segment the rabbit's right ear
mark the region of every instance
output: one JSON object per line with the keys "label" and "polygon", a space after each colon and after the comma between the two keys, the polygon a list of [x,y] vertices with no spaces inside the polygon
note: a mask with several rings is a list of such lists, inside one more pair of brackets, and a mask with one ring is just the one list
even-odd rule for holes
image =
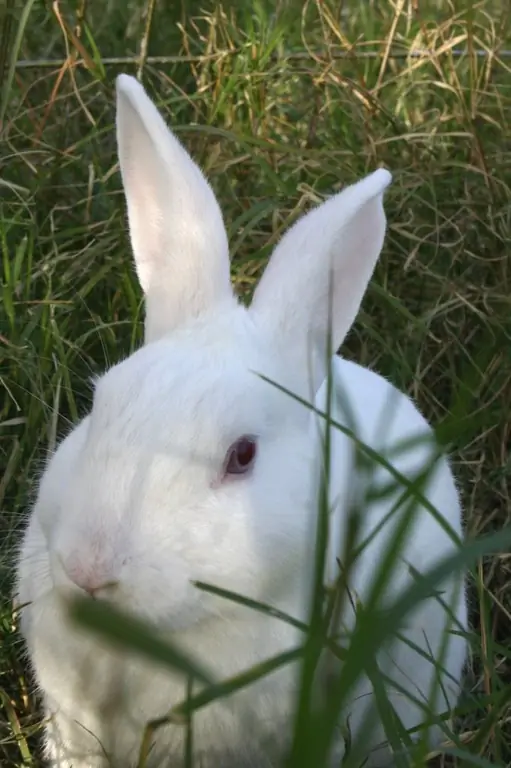
{"label": "rabbit's right ear", "polygon": [[268,330],[281,357],[286,357],[296,370],[296,386],[307,383],[307,393],[315,394],[327,374],[327,340],[331,331],[332,353],[338,349],[353,323],[383,245],[386,228],[386,218],[383,206],[383,195],[392,178],[387,170],[379,169],[358,182],[346,188],[299,219],[284,236],[276,248],[254,294],[250,313]]}
{"label": "rabbit's right ear", "polygon": [[214,193],[198,167],[168,128],[159,112],[137,80],[127,75],[119,75],[116,82],[117,100],[116,126],[119,161],[127,203],[129,226],[137,273],[146,301],[145,341],[155,340],[192,317],[223,301],[234,301],[230,281],[228,243],[222,216]]}

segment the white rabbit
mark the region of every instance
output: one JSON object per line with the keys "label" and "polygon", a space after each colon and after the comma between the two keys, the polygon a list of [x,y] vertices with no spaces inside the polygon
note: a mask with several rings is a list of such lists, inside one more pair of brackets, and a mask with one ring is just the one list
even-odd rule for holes
{"label": "white rabbit", "polygon": [[[48,462],[20,549],[16,591],[28,654],[48,718],[46,745],[48,764],[65,768],[135,767],[145,724],[185,699],[187,682],[182,676],[110,647],[70,622],[66,596],[90,593],[148,620],[221,680],[302,643],[305,635],[288,623],[195,588],[196,579],[269,604],[301,620],[308,620],[319,460],[318,416],[263,377],[308,399],[315,391],[324,405],[330,279],[333,287],[332,340],[338,349],[353,322],[383,244],[386,222],[381,199],[392,176],[380,169],[303,216],[278,243],[248,309],[238,303],[231,290],[226,230],[211,188],[136,80],[123,74],[117,80],[117,141],[135,264],[146,302],[145,345],[97,380],[91,413],[64,439]],[[201,709],[194,717],[194,747],[197,766],[275,766],[289,745],[299,668],[289,664],[240,692]],[[337,392],[344,392],[354,412],[361,439],[379,449],[429,428],[411,401],[378,374],[336,357],[333,366]],[[332,484],[332,558],[339,554],[347,508],[356,480],[353,441],[334,429]],[[402,557],[420,571],[451,550],[454,543],[424,507]],[[395,678],[416,700],[427,696],[436,672],[433,664],[406,644],[394,647]],[[423,602],[404,631],[423,652],[438,654],[447,618],[440,602],[433,598]],[[425,493],[459,536],[462,512],[448,463],[441,459]],[[452,634],[443,661],[442,692],[433,707],[439,714],[456,702],[465,654],[465,640]],[[177,724],[157,730],[148,766],[182,766],[184,730]],[[360,557],[351,586],[362,598],[390,534],[384,528]],[[457,628],[467,625],[463,579],[454,578],[442,587],[444,602],[453,604]],[[412,448],[394,462],[397,469],[412,479],[429,454],[425,446]],[[407,729],[420,724],[424,712],[396,693],[393,702]],[[390,510],[396,496],[368,504],[364,514],[364,535]],[[354,699],[351,725],[355,730],[368,698]],[[399,569],[392,590],[412,582],[408,568]],[[381,749],[369,764],[390,760],[388,751]],[[367,751],[384,738],[379,726]],[[347,423],[340,402],[333,415]]]}

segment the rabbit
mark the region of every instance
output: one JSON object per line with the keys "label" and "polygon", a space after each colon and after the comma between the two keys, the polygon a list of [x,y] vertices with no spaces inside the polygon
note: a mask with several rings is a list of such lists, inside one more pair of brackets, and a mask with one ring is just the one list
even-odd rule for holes
{"label": "rabbit", "polygon": [[[392,176],[380,168],[302,215],[278,242],[247,308],[237,300],[231,287],[227,233],[212,189],[137,80],[122,73],[116,80],[117,145],[135,267],[145,300],[144,344],[96,380],[90,413],[63,438],[44,469],[19,548],[15,589],[22,636],[45,714],[45,758],[51,768],[135,768],[146,724],[185,700],[188,682],[180,672],[113,646],[70,621],[69,600],[80,595],[107,602],[146,621],[195,660],[218,681],[301,645],[305,633],[294,624],[197,587],[194,582],[205,582],[264,603],[306,623],[310,607],[318,492],[322,471],[328,370],[333,378],[332,419],[348,425],[348,401],[361,440],[381,451],[421,431],[433,432],[412,401],[376,372],[328,352],[339,348],[354,321],[384,242],[386,226],[383,198]],[[299,682],[300,663],[295,660],[247,687],[196,712],[193,721],[194,764],[209,767],[277,766],[289,748]],[[442,604],[431,596],[417,607],[404,632],[423,653],[402,642],[392,645],[392,660],[381,660],[416,701],[426,697],[437,671],[426,655],[438,656],[448,616]],[[347,510],[358,482],[365,483],[351,436],[332,428],[330,503],[329,577],[334,578],[346,533]],[[436,519],[422,507],[401,558],[421,572],[456,546]],[[462,535],[462,511],[454,478],[446,458],[440,458],[424,492],[458,537]],[[466,649],[462,631],[448,635],[439,695],[432,706],[435,714],[451,710],[459,694]],[[182,726],[169,724],[153,732],[147,767],[182,766],[185,734]],[[357,560],[349,587],[363,600],[393,529],[382,528]],[[465,629],[467,620],[463,574],[456,574],[441,586],[445,602],[452,606],[452,629]],[[378,720],[367,743],[367,765],[392,765],[392,754]],[[428,446],[416,444],[394,461],[397,470],[412,480],[429,454]],[[364,536],[383,520],[397,496],[366,502],[362,516]],[[368,681],[355,688],[348,716],[354,734],[372,700]],[[391,692],[392,701],[406,728],[418,727],[425,717],[420,705]],[[402,567],[389,588],[391,597],[412,580],[408,568]],[[345,747],[340,728],[332,764],[339,765]],[[375,473],[383,483],[391,477],[382,466]],[[442,738],[442,731],[431,729],[431,744]]]}

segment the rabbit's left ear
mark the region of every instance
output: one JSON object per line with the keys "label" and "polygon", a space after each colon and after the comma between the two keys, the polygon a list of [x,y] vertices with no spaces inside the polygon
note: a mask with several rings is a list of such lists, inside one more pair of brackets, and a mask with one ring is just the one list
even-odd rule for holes
{"label": "rabbit's left ear", "polygon": [[198,167],[168,128],[159,112],[136,79],[126,75],[120,75],[116,80],[117,100],[116,128],[120,167],[127,203],[129,226],[137,273],[146,301],[145,341],[159,338],[187,320],[224,301],[234,300],[230,283],[228,241],[219,206],[211,188]]}
{"label": "rabbit's left ear", "polygon": [[354,321],[383,244],[386,227],[386,219],[383,207],[383,194],[392,179],[388,171],[380,169],[339,193],[298,220],[284,236],[276,248],[256,290],[250,310],[256,321],[266,327],[277,349],[277,353],[295,367],[299,390],[315,393],[326,375],[326,345],[329,321],[329,296],[332,295],[331,331],[333,353],[338,349]]}

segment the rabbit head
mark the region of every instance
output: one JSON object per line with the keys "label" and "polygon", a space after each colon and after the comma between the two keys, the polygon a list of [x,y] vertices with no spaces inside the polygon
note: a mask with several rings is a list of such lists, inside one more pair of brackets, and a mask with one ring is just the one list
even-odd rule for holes
{"label": "rabbit head", "polygon": [[327,200],[297,221],[278,243],[248,308],[237,302],[231,286],[227,236],[218,203],[202,173],[167,126],[139,82],[123,74],[117,80],[117,142],[135,265],[145,299],[145,345],[108,371],[96,383],[91,413],[61,442],[42,477],[35,515],[48,551],[49,572],[40,589],[78,589],[111,599],[126,608],[174,630],[185,629],[222,610],[242,610],[195,589],[194,580],[206,581],[257,599],[272,599],[276,604],[301,562],[311,534],[309,410],[266,379],[311,400],[326,375],[328,325],[334,349],[338,348],[353,322],[383,244],[386,223],[382,200],[392,176],[382,168]]}

